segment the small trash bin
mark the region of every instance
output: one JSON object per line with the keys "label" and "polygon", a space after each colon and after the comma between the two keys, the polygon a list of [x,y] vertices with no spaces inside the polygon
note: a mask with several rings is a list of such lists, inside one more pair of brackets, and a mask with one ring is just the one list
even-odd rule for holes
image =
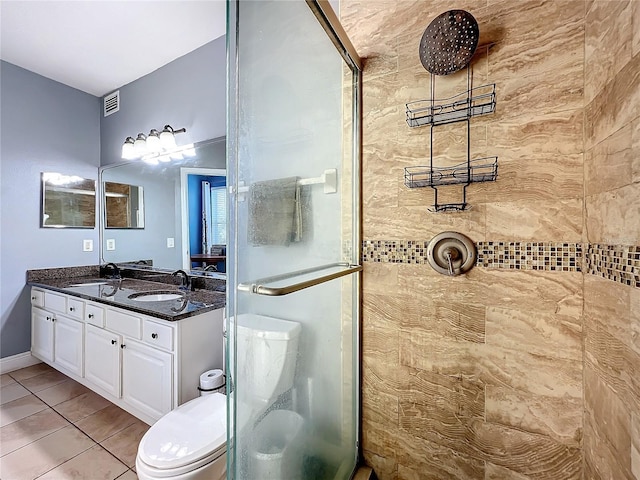
{"label": "small trash bin", "polygon": [[251,478],[263,480],[297,480],[302,479],[302,451],[300,444],[302,428],[304,420],[298,413],[288,410],[272,410],[258,424],[254,430],[253,435],[251,458]]}

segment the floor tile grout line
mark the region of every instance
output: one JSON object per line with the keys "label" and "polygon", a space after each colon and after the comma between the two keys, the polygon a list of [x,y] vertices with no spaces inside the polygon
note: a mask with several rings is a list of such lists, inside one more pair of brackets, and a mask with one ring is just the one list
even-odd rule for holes
{"label": "floor tile grout line", "polygon": [[63,462],[51,468],[37,477],[34,477],[34,480],[41,477],[51,471],[61,466],[86,452],[91,449],[95,447],[97,444],[93,445],[92,445],[86,449],[69,458]]}
{"label": "floor tile grout line", "polygon": [[51,410],[59,416],[69,424],[61,427],[51,432],[16,449],[12,451],[2,455],[1,459],[2,458],[21,449],[38,441],[48,437],[53,434],[63,429],[68,427],[70,425],[75,428],[75,426],[67,419],[58,412],[50,407],[39,411],[4,426],[0,428],[3,428],[7,426],[35,415],[40,414],[48,410]]}
{"label": "floor tile grout line", "polygon": [[[34,478],[33,480],[37,480],[51,471],[59,467],[81,455],[94,448],[98,446],[104,450],[117,460],[120,463],[126,467],[124,468],[130,469],[130,467],[116,457],[104,447],[98,443],[94,441],[95,444],[86,449],[61,463],[61,464],[57,465],[49,470]],[[125,471],[123,474],[127,472]]]}

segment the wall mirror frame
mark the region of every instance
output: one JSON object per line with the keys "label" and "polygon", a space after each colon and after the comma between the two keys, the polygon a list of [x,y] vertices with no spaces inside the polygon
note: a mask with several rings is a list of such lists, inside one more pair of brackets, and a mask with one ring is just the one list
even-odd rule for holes
{"label": "wall mirror frame", "polygon": [[109,229],[140,229],[144,228],[144,190],[142,186],[133,185],[115,182],[104,182],[102,186],[103,198],[104,228]]}
{"label": "wall mirror frame", "polygon": [[[215,176],[226,186],[226,137],[220,137],[193,144],[195,155],[164,163],[151,164],[138,160],[121,162],[101,167],[99,173],[99,185],[102,191],[100,198],[100,258],[103,263],[111,262],[132,267],[166,271],[184,270],[192,273],[218,277],[224,274],[224,262],[211,267],[211,262],[192,261],[192,254],[201,254],[201,238],[202,212],[193,207],[190,197],[200,198],[202,193],[190,191],[188,196],[186,175],[201,176]],[[144,194],[144,228],[111,228],[107,226],[105,184],[118,183],[140,187]]]}
{"label": "wall mirror frame", "polygon": [[96,225],[96,180],[83,178],[76,175],[70,175],[53,172],[41,172],[41,205],[40,228],[70,228],[93,229]]}

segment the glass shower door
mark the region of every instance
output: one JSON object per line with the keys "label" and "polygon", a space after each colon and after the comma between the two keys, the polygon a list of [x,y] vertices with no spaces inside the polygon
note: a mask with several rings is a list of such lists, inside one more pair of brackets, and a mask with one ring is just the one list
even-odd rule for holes
{"label": "glass shower door", "polygon": [[228,478],[250,480],[349,479],[358,457],[359,378],[358,343],[360,247],[359,214],[359,60],[328,25],[334,19],[325,1],[228,1],[229,92],[227,145],[228,149],[229,220],[227,320]]}

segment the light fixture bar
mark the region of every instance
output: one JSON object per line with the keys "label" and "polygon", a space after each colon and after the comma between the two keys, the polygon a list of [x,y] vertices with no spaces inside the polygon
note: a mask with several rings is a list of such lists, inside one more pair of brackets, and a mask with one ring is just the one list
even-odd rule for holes
{"label": "light fixture bar", "polygon": [[[154,163],[157,163],[157,157],[162,157],[161,161],[165,161],[173,154],[174,159],[181,158],[183,147],[178,147],[175,140],[175,134],[180,133],[186,133],[186,128],[175,129],[169,125],[165,125],[161,132],[153,128],[146,137],[143,133],[139,133],[135,138],[130,136],[125,139],[122,148],[122,158],[128,160],[133,160],[142,159],[146,161],[156,159]],[[193,144],[190,144],[189,149],[193,149]]]}

